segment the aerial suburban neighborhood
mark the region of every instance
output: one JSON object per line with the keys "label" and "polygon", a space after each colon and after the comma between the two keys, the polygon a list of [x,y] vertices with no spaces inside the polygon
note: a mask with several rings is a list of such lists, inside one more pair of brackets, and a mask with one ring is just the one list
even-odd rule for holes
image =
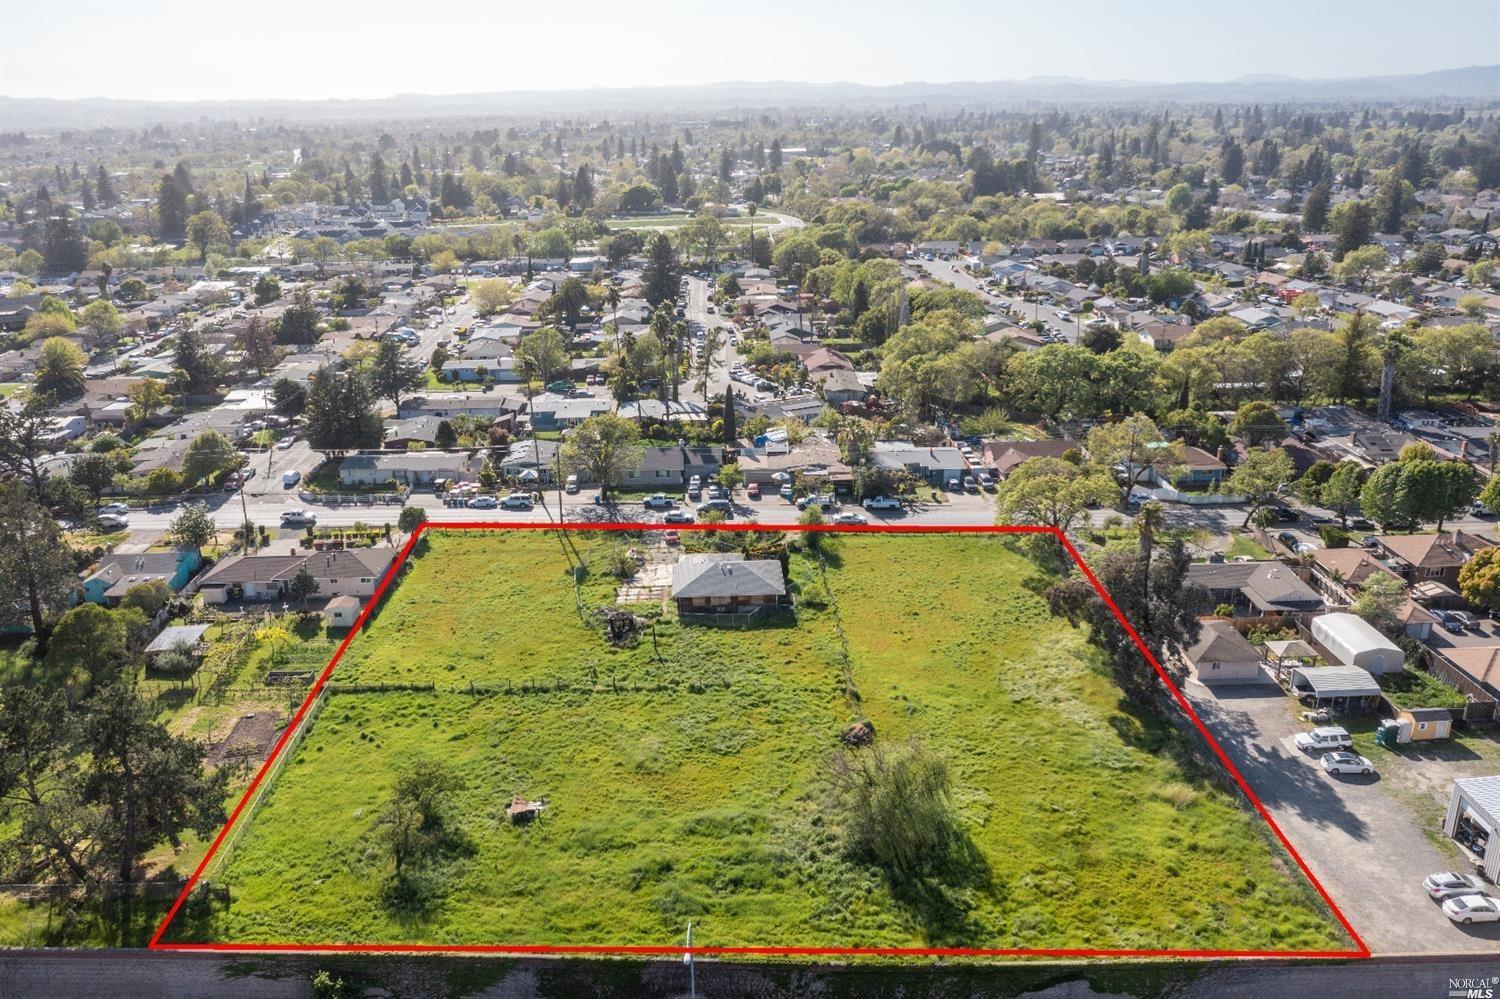
{"label": "aerial suburban neighborhood", "polygon": [[[1,74],[0,224],[0,987],[1,995],[1054,995],[1490,994],[1500,962],[1500,238],[1500,7],[1480,1],[1445,4],[1477,26],[1472,58],[1379,74],[1250,57],[1173,82],[900,83],[939,71],[887,67],[867,84],[712,84],[668,76],[431,97],[369,82],[356,98],[237,88],[99,99]],[[4,62],[51,31],[41,7],[15,3]],[[962,6],[987,25],[1030,24],[1041,4]],[[727,17],[707,5],[670,8],[688,25]]]}

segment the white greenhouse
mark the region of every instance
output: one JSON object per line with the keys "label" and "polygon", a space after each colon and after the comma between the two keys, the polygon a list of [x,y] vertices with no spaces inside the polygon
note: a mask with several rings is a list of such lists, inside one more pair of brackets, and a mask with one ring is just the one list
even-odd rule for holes
{"label": "white greenhouse", "polygon": [[1328,613],[1312,619],[1310,630],[1313,638],[1331,654],[1339,665],[1359,667],[1374,675],[1399,672],[1404,668],[1405,656],[1400,648],[1360,617],[1347,613]]}

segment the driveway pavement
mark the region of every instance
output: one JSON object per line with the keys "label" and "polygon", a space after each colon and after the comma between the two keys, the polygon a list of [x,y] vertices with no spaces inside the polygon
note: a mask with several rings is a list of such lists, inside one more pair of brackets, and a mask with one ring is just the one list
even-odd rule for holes
{"label": "driveway pavement", "polygon": [[1290,701],[1273,682],[1210,689],[1190,681],[1183,691],[1300,854],[1374,954],[1490,952],[1500,957],[1500,923],[1462,928],[1451,923],[1424,893],[1420,882],[1429,873],[1454,867],[1453,858],[1439,850],[1407,807],[1390,792],[1379,775],[1334,777],[1323,772],[1316,756],[1298,751],[1291,740],[1309,727],[1297,720]]}

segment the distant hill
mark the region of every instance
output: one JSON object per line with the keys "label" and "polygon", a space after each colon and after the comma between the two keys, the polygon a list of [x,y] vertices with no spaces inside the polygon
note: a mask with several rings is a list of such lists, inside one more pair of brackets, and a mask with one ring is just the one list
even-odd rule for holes
{"label": "distant hill", "polygon": [[882,87],[850,83],[730,82],[702,85],[547,91],[534,90],[450,95],[401,94],[386,98],[351,100],[146,101],[99,98],[68,100],[0,97],[0,129],[42,131],[107,126],[130,127],[197,120],[201,118],[315,122],[522,115],[546,113],[618,112],[623,110],[698,111],[774,106],[809,107],[950,104],[1009,106],[1030,104],[1152,102],[1195,103],[1306,102],[1388,102],[1432,100],[1500,102],[1500,65],[1444,70],[1420,74],[1343,79],[1301,79],[1261,73],[1225,82],[1158,83],[1134,81],[1090,81],[1060,76],[1014,81],[935,83],[914,82]]}

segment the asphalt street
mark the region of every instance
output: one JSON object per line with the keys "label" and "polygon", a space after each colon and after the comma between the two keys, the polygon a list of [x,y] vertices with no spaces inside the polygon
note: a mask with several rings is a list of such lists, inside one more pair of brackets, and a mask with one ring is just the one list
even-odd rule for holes
{"label": "asphalt street", "polygon": [[[1075,999],[1127,995],[1170,995],[1176,999],[1270,999],[1294,995],[1314,999],[1368,999],[1385,995],[1410,999],[1444,999],[1455,994],[1494,999],[1500,986],[1500,967],[1494,957],[1442,956],[1428,959],[1339,962],[1242,962],[1209,966],[1192,980],[1159,992],[1138,991],[1139,985],[1109,986],[1115,971],[1098,965],[1073,972],[1060,967],[1050,988],[1016,993],[1005,986],[1007,971],[997,968],[995,989],[985,989],[982,974],[961,976],[969,995],[1030,996],[1039,999]],[[20,999],[90,997],[125,999],[306,999],[313,994],[309,982],[316,969],[353,963],[334,958],[241,958],[128,951],[11,951],[0,953],[0,996]],[[384,983],[373,995],[416,997],[439,996],[472,999],[527,999],[575,994],[557,990],[550,960],[531,958],[454,962],[394,957],[361,960],[356,967]],[[946,994],[950,969],[937,963],[906,969],[862,966],[809,968],[798,977],[810,994],[847,994],[877,996]],[[695,962],[697,995],[707,997],[734,995],[788,996],[785,975],[766,976],[757,965],[703,960]],[[681,960],[653,961],[635,974],[611,976],[622,991],[592,994],[633,994],[659,999],[688,996],[687,972]],[[1122,968],[1120,982],[1134,982],[1129,969]],[[629,981],[644,987],[626,993]],[[472,984],[455,988],[452,979]]]}

